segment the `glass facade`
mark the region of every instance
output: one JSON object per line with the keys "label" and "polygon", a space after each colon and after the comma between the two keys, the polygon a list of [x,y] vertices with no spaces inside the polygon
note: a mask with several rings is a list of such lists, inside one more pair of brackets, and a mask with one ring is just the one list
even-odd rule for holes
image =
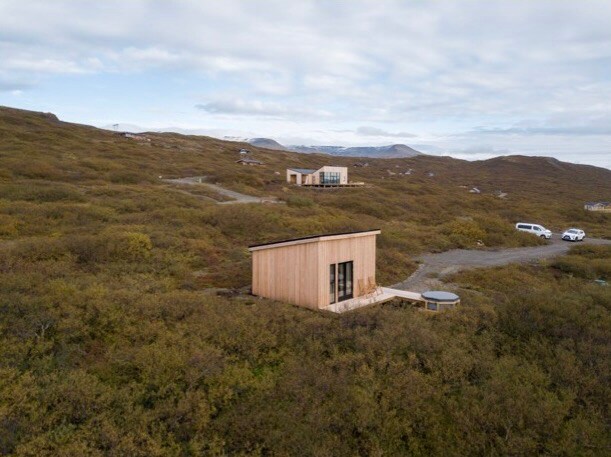
{"label": "glass facade", "polygon": [[341,173],[339,172],[320,172],[320,184],[340,184],[340,179]]}
{"label": "glass facade", "polygon": [[336,264],[331,264],[329,269],[330,277],[329,285],[330,303],[331,304],[335,303],[336,299]]}
{"label": "glass facade", "polygon": [[338,301],[342,301],[353,297],[353,262],[338,263]]}
{"label": "glass facade", "polygon": [[329,302],[331,304],[353,298],[353,261],[336,264],[331,264],[329,270]]}

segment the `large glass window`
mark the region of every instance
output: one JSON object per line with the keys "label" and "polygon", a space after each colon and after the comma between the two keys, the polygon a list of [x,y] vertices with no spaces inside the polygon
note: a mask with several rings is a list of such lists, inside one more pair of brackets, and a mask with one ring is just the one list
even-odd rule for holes
{"label": "large glass window", "polygon": [[353,261],[336,264],[331,264],[329,268],[329,303],[331,304],[353,298],[353,262]]}
{"label": "large glass window", "polygon": [[349,299],[353,297],[353,261],[338,264],[338,301],[341,301]]}
{"label": "large glass window", "polygon": [[340,172],[321,172],[320,175],[320,184],[340,184]]}
{"label": "large glass window", "polygon": [[335,303],[336,299],[336,264],[331,264],[329,270],[330,277],[329,284],[330,304],[331,304]]}

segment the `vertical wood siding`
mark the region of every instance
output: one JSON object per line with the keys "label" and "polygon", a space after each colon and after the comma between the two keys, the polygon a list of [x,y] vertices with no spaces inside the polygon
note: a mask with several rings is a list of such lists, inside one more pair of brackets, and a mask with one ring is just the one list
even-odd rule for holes
{"label": "vertical wood siding", "polygon": [[329,265],[353,260],[353,293],[355,298],[362,294],[358,284],[367,284],[370,278],[375,282],[376,244],[376,234],[349,237],[341,236],[335,239],[277,247],[253,251],[252,292],[256,295],[315,309],[329,305]]}
{"label": "vertical wood siding", "polygon": [[252,292],[256,295],[311,308],[317,308],[318,274],[318,252],[317,243],[304,244],[267,249],[253,252]]}
{"label": "vertical wood siding", "polygon": [[319,248],[319,282],[325,286],[319,288],[318,299],[317,304],[319,308],[329,305],[329,265],[345,262],[353,261],[353,295],[355,298],[362,295],[359,289],[359,283],[367,284],[370,277],[375,282],[376,262],[376,235],[371,235],[353,238],[348,238],[318,242]]}

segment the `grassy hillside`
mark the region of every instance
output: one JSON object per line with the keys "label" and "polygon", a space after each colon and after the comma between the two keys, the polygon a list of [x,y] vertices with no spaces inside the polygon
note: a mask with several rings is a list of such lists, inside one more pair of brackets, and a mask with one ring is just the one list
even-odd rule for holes
{"label": "grassy hillside", "polygon": [[[543,159],[516,157],[472,163],[437,157],[369,161],[370,167],[350,169],[352,179],[368,182],[371,188],[318,191],[286,186],[283,179],[286,166],[314,167],[328,163],[328,157],[251,148],[265,166],[247,167],[234,164],[241,144],[172,134],[151,134],[142,142],[86,126],[62,123],[52,116],[0,108],[0,455],[418,455],[605,455],[609,449],[610,289],[591,280],[611,276],[610,248],[579,246],[569,255],[546,264],[467,272],[453,278],[461,287],[462,307],[435,317],[398,302],[339,316],[321,314],[219,288],[248,286],[250,270],[247,244],[320,232],[380,228],[378,269],[381,284],[405,278],[415,267],[413,254],[461,246],[474,247],[479,238],[488,246],[516,246],[542,242],[512,229],[516,220],[536,220],[555,228],[576,224],[597,235],[610,237],[608,218],[582,211],[583,200],[610,198],[611,171]],[[205,175],[212,181],[247,194],[277,196],[287,204],[220,205],[182,190],[158,178]],[[485,194],[471,195],[460,185],[478,186]],[[509,193],[507,200],[491,195],[497,188]],[[351,165],[352,159],[332,158],[333,163]],[[411,168],[412,175],[389,174]]]}
{"label": "grassy hillside", "polygon": [[[424,251],[436,251],[459,247],[475,247],[478,239],[488,246],[520,246],[540,242],[532,237],[514,233],[513,224],[519,220],[533,220],[558,229],[577,224],[593,235],[611,237],[611,229],[604,215],[582,211],[583,201],[611,196],[611,171],[592,167],[567,164],[550,159],[515,157],[472,163],[453,159],[426,156],[409,159],[368,160],[370,167],[350,169],[350,179],[370,184],[364,189],[316,190],[287,186],[284,179],[286,167],[315,167],[330,163],[351,166],[354,159],[256,149],[244,144],[176,134],[148,134],[149,142],[125,138],[113,132],[58,121],[52,116],[6,108],[0,109],[0,239],[27,241],[33,250],[38,243],[44,250],[67,243],[72,237],[115,237],[137,232],[151,238],[153,258],[173,256],[172,265],[181,264],[184,271],[198,271],[197,281],[205,286],[247,286],[250,262],[246,245],[315,233],[381,228],[379,266],[381,283],[399,281],[415,268],[412,256]],[[158,178],[206,175],[210,181],[247,194],[280,197],[287,205],[263,205],[219,206],[208,200],[188,195]],[[264,166],[243,166],[235,163],[240,147],[249,147]],[[477,186],[485,193],[476,196],[460,185]],[[505,200],[494,196],[496,189],[509,193]],[[397,174],[412,168],[412,175]]]}

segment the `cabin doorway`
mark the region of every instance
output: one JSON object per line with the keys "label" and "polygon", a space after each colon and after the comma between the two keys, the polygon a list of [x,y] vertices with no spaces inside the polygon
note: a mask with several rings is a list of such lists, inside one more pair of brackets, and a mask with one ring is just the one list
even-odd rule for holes
{"label": "cabin doorway", "polygon": [[353,262],[351,261],[349,262],[339,263],[337,276],[338,280],[338,294],[337,292],[338,301],[341,301],[353,298]]}
{"label": "cabin doorway", "polygon": [[329,303],[332,304],[353,298],[353,261],[336,264],[331,264],[329,270]]}

